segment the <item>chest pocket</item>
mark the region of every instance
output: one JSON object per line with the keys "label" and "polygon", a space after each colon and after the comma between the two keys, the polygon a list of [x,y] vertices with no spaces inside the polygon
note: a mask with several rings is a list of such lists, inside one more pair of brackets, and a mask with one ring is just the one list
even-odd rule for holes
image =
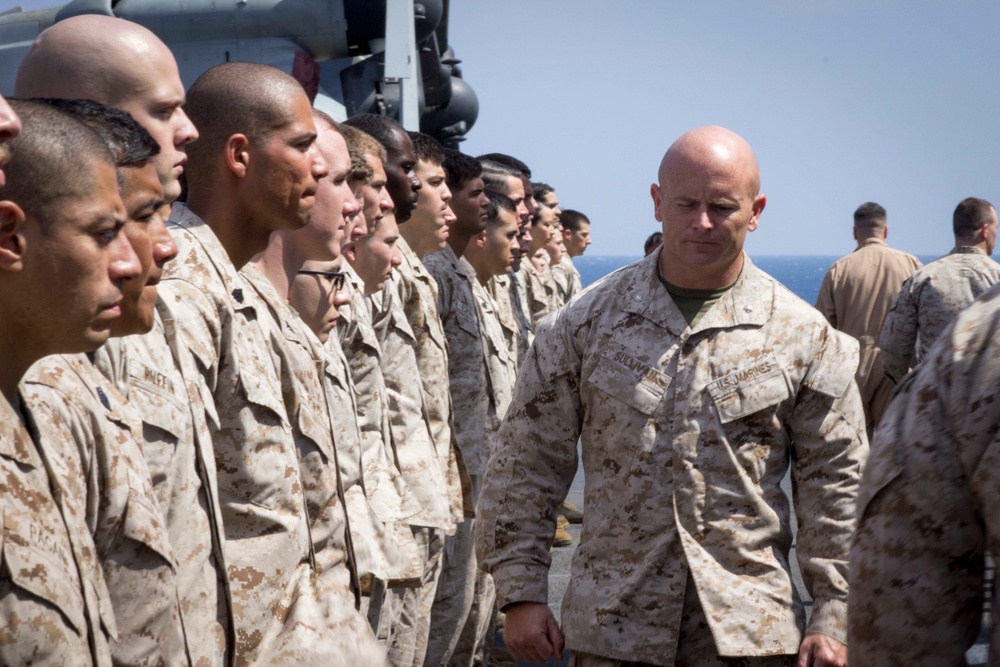
{"label": "chest pocket", "polygon": [[[32,545],[32,541],[4,526],[0,539],[0,563],[14,586],[28,593],[33,597],[41,599],[58,609],[72,627],[82,636],[86,633],[87,625],[83,612],[84,600],[74,576],[76,569],[71,562]],[[70,549],[68,542],[64,548]]]}
{"label": "chest pocket", "polygon": [[787,379],[775,359],[767,359],[753,365],[736,371],[709,384],[708,390],[719,414],[721,423],[726,424],[762,411],[779,404],[789,398],[790,392]]}
{"label": "chest pocket", "polygon": [[176,384],[183,381],[179,378],[168,378],[165,374],[159,373],[132,359],[129,363],[129,403],[135,407],[143,422],[165,432],[178,441],[185,437],[190,421],[190,410],[171,389],[177,390]]}
{"label": "chest pocket", "polygon": [[239,372],[239,389],[250,403],[270,410],[282,421],[285,413],[283,401],[274,391],[277,381],[271,382],[264,376],[247,366],[241,364]]}
{"label": "chest pocket", "polygon": [[655,369],[646,368],[633,371],[610,359],[602,356],[588,380],[596,388],[648,416],[654,416],[658,407],[663,399],[666,388],[669,384],[669,378]]}
{"label": "chest pocket", "polygon": [[472,303],[461,300],[456,306],[454,313],[456,322],[461,329],[471,336],[479,338],[480,330],[476,306]]}
{"label": "chest pocket", "polygon": [[167,529],[160,512],[142,492],[130,487],[120,534],[120,536],[143,545],[157,554],[174,570],[175,562],[172,550],[167,537]]}

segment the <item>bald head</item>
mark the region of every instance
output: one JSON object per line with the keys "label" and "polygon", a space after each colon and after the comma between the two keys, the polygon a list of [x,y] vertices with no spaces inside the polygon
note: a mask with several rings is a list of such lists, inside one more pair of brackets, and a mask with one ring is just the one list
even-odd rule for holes
{"label": "bald head", "polygon": [[156,140],[162,152],[153,160],[168,199],[174,200],[180,193],[179,178],[186,160],[184,146],[199,136],[182,109],[185,95],[174,57],[167,46],[154,34],[143,26],[122,19],[99,15],[80,15],[58,22],[40,34],[19,67],[15,88],[16,96],[24,98],[36,97],[88,99],[129,112]]}
{"label": "bald head", "polygon": [[662,185],[665,174],[669,174],[671,169],[686,168],[693,166],[713,170],[721,168],[734,171],[744,180],[751,197],[756,197],[760,190],[760,181],[759,170],[756,158],[750,145],[739,135],[725,128],[717,126],[705,126],[688,131],[676,140],[664,155],[659,168],[659,177]]}
{"label": "bald head", "polygon": [[659,168],[659,183],[651,186],[655,217],[663,225],[663,240],[659,264],[662,277],[673,285],[689,289],[714,290],[733,284],[742,271],[745,233],[754,231],[767,200],[760,192],[759,170],[752,148],[740,136],[725,128],[710,126],[691,130],[675,141],[664,155]]}

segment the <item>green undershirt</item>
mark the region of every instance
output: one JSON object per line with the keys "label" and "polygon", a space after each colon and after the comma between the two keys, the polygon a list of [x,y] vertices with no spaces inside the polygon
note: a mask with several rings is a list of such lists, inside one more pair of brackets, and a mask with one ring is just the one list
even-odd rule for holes
{"label": "green undershirt", "polygon": [[721,288],[710,290],[703,290],[687,289],[669,283],[658,274],[658,278],[684,317],[689,327],[694,327],[697,323],[712,307],[722,296],[734,286],[735,282]]}

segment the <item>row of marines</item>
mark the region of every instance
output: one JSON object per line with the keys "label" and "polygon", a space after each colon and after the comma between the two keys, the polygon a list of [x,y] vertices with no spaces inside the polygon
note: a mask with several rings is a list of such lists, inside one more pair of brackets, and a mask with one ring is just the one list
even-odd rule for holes
{"label": "row of marines", "polygon": [[578,255],[589,243],[585,216],[561,211],[552,187],[531,184],[526,165],[501,153],[473,159],[380,116],[362,114],[341,125],[313,107],[299,82],[274,67],[235,62],[214,67],[184,91],[171,51],[145,27],[101,15],[63,19],[40,35],[19,67],[15,98],[5,111],[4,262],[20,268],[21,281],[2,296],[6,354],[1,444],[3,485],[0,664],[238,665],[263,664],[469,664],[482,661],[496,612],[491,577],[478,569],[472,544],[475,508],[492,438],[507,408],[519,361],[530,345],[533,324],[579,290],[579,276],[559,245],[558,219],[571,218],[566,240]]}

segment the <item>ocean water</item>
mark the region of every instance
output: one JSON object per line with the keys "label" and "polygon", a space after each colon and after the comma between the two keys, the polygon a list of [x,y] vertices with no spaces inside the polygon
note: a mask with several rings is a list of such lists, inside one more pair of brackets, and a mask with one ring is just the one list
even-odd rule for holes
{"label": "ocean water", "polygon": [[[751,257],[754,264],[772,276],[809,304],[815,304],[822,280],[828,268],[840,256],[812,256],[788,255],[786,256],[763,256]],[[573,260],[581,275],[581,282],[585,286],[622,267],[639,260],[641,256],[590,256],[584,255]],[[933,260],[937,256],[919,256],[920,261],[925,264]]]}

